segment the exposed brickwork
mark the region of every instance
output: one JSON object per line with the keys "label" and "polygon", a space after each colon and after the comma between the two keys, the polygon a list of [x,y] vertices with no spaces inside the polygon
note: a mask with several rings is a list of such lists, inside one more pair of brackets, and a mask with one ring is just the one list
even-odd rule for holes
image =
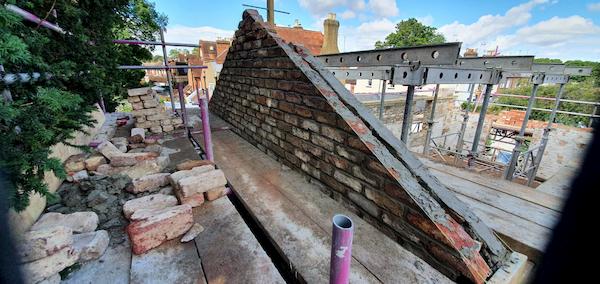
{"label": "exposed brickwork", "polygon": [[[420,186],[421,182],[418,178],[397,169],[398,165],[409,164],[414,162],[399,161],[372,133],[365,123],[340,101],[339,96],[304,58],[302,49],[288,46],[260,17],[255,10],[246,10],[228,54],[210,105],[211,110],[232,125],[235,132],[264,152],[286,165],[310,176],[314,182],[322,184],[324,188],[333,198],[341,201],[363,218],[447,275],[455,279],[461,275],[479,283],[483,282],[491,273],[490,267],[495,265],[492,260],[485,260],[480,252],[482,243],[474,239],[439,203],[439,198],[430,191]],[[382,157],[390,159],[383,162]]]}

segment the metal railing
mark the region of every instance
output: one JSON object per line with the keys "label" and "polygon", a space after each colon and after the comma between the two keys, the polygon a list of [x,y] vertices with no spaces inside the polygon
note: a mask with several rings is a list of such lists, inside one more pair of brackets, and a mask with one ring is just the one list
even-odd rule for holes
{"label": "metal railing", "polygon": [[539,153],[541,147],[541,143],[533,147],[531,147],[525,151],[520,153],[517,162],[513,175],[513,179],[518,177],[527,179],[535,169],[539,166],[536,162],[536,157]]}

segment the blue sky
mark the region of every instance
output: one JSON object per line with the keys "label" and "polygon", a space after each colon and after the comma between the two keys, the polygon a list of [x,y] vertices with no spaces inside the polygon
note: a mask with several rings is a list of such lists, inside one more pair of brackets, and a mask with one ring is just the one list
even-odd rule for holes
{"label": "blue sky", "polygon": [[[384,39],[386,35],[394,30],[394,25],[404,19],[413,17],[426,24],[438,28],[448,41],[463,41],[463,48],[469,47],[478,49],[480,53],[498,46],[502,55],[532,54],[538,57],[548,57],[565,59],[579,59],[600,61],[600,0],[569,0],[495,1],[446,1],[436,0],[424,1],[406,0],[402,1],[386,0],[275,0],[276,9],[287,11],[290,15],[276,13],[275,18],[277,26],[291,26],[297,18],[305,29],[322,30],[322,22],[328,12],[335,12],[340,23],[339,47],[341,51],[372,49],[375,41]],[[156,4],[156,9],[170,17],[166,40],[181,42],[196,42],[200,39],[213,40],[219,37],[230,37],[235,30],[245,8],[241,4],[247,4],[266,7],[266,0],[247,0],[243,1],[231,0],[212,1],[202,0],[149,0]],[[260,11],[264,18],[264,11]]]}

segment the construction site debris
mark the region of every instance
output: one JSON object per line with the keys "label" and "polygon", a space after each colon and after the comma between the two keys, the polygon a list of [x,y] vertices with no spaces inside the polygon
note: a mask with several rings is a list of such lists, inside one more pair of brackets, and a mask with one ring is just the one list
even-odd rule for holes
{"label": "construction site debris", "polygon": [[193,223],[192,207],[188,205],[180,205],[155,211],[153,216],[143,220],[135,221],[128,225],[127,230],[132,246],[132,250],[134,254],[142,254],[151,249],[158,246],[164,242],[181,236],[189,230]]}
{"label": "construction site debris", "polygon": [[169,179],[167,178],[171,175],[168,173],[155,173],[157,174],[152,174],[138,178],[133,179],[131,185],[126,189],[133,193],[137,193],[144,192],[148,191],[149,192],[157,191],[160,187],[163,187],[169,184]]}
{"label": "construction site debris", "polygon": [[78,262],[88,261],[99,258],[104,253],[108,246],[110,238],[108,232],[104,230],[99,230],[97,231],[73,235],[73,248],[79,256]]}
{"label": "construction site debris", "polygon": [[60,250],[73,244],[73,237],[72,239],[73,232],[70,228],[63,226],[56,226],[58,227],[40,229],[26,232],[22,238],[17,242],[18,246],[17,252],[19,253],[20,261],[23,262],[31,262],[46,257],[55,253]]}
{"label": "construction site debris", "polygon": [[192,168],[208,165],[214,165],[213,161],[207,160],[186,160],[186,161],[179,163],[176,167],[177,171],[189,170],[194,169]]}
{"label": "construction site debris", "polygon": [[51,213],[47,213],[43,214],[37,222],[32,226],[31,230],[38,230],[49,229],[60,226],[64,226],[70,228],[75,233],[79,233],[92,232],[97,228],[98,224],[98,215],[94,212],[87,211],[89,212],[76,212],[71,214]]}
{"label": "construction site debris", "polygon": [[133,110],[133,114],[136,119],[135,127],[145,129],[152,133],[158,133],[169,132],[184,125],[181,118],[174,116],[171,112],[164,110],[160,103],[156,91],[151,88],[137,88],[128,90],[129,95],[128,100],[132,105]]}
{"label": "construction site debris", "polygon": [[131,134],[128,140],[130,141],[128,142],[132,144],[139,143],[143,143],[145,138],[145,130],[142,128],[132,128],[131,130]]}
{"label": "construction site debris", "polygon": [[204,227],[197,223],[194,223],[192,227],[184,234],[180,241],[183,243],[188,242],[196,238],[196,236],[197,236],[204,231]]}
{"label": "construction site debris", "polygon": [[146,210],[163,209],[169,207],[176,206],[178,202],[176,198],[172,195],[156,194],[146,196],[129,200],[123,206],[123,213],[128,220],[133,214],[140,210]]}
{"label": "construction site debris", "polygon": [[64,269],[76,263],[78,259],[78,255],[71,245],[61,249],[55,253],[47,257],[31,262],[23,264],[22,269],[25,279],[25,283],[37,283],[45,280],[45,279],[53,277]]}

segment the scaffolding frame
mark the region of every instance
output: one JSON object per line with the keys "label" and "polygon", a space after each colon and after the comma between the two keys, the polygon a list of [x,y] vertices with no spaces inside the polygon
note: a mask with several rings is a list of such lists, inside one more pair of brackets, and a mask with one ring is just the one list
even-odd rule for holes
{"label": "scaffolding frame", "polygon": [[[517,176],[526,177],[530,186],[539,167],[547,143],[551,125],[555,118],[561,99],[564,86],[572,76],[590,76],[591,67],[567,67],[563,64],[534,64],[534,56],[459,57],[461,43],[445,43],[447,44],[351,52],[317,56],[334,76],[340,80],[377,79],[382,80],[383,86],[380,96],[379,118],[383,121],[385,97],[385,83],[400,84],[407,87],[406,99],[400,140],[409,146],[409,137],[412,120],[412,109],[415,87],[430,84],[436,84],[431,114],[427,122],[428,126],[423,153],[428,155],[432,141],[435,149],[440,155],[442,150],[434,140],[441,137],[431,137],[440,84],[469,84],[469,100],[471,102],[476,84],[485,85],[482,104],[473,141],[470,150],[466,156],[470,165],[480,154],[480,141],[493,87],[506,77],[520,77],[529,78],[533,85],[526,112],[519,134],[515,138],[516,142],[511,159],[504,173],[504,178],[511,180]],[[560,84],[559,91],[548,126],[544,130],[544,135],[540,144],[522,152],[525,130],[532,110],[537,90],[541,84]],[[465,156],[462,149],[465,143],[464,136],[468,120],[468,106],[464,112],[462,123],[454,153],[457,159]],[[519,159],[524,154],[528,156],[524,166],[518,165]],[[537,151],[534,155],[533,150]]]}

